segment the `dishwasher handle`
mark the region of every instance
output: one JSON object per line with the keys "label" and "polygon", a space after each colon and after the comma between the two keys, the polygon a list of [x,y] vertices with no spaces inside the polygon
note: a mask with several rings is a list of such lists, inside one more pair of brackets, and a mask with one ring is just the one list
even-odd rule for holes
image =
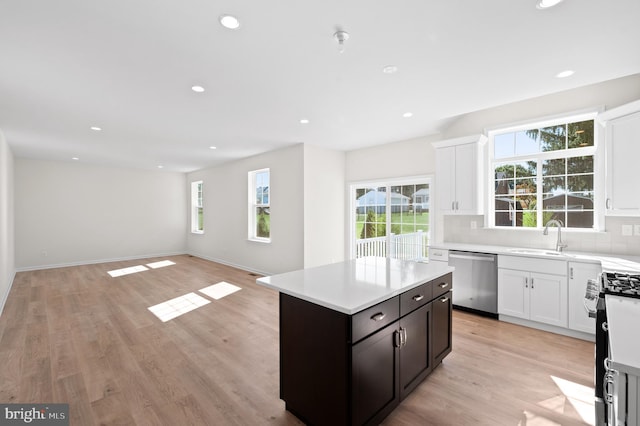
{"label": "dishwasher handle", "polygon": [[471,253],[449,252],[449,258],[453,258],[470,260],[474,260],[491,262],[495,262],[495,255],[484,255]]}

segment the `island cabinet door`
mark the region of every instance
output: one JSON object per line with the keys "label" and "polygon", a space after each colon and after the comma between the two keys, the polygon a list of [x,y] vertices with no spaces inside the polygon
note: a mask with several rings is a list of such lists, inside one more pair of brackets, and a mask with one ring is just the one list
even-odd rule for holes
{"label": "island cabinet door", "polygon": [[432,318],[431,314],[432,304],[430,303],[414,311],[400,320],[400,387],[400,395],[402,401],[432,370],[432,357],[430,344],[431,324]]}
{"label": "island cabinet door", "polygon": [[352,425],[377,424],[393,410],[399,404],[399,370],[398,355],[399,335],[397,321],[356,344],[352,348]]}
{"label": "island cabinet door", "polygon": [[432,330],[431,334],[433,361],[433,367],[437,366],[452,349],[452,292],[450,291],[434,299],[431,304],[432,308]]}

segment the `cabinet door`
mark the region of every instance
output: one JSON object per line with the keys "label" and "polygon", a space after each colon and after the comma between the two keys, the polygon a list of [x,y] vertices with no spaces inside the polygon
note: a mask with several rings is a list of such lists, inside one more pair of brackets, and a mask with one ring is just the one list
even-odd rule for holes
{"label": "cabinet door", "polygon": [[565,328],[568,326],[567,321],[567,293],[567,280],[565,276],[535,273],[531,273],[531,278],[529,282],[530,298],[530,320],[554,325]]}
{"label": "cabinet door", "polygon": [[432,319],[431,348],[433,356],[432,365],[434,369],[452,350],[452,292],[450,291],[432,301]]}
{"label": "cabinet door", "polygon": [[477,174],[477,144],[463,144],[455,147],[455,205],[456,213],[465,214],[475,214],[477,209],[478,185],[478,179],[480,178]]}
{"label": "cabinet door", "polygon": [[429,346],[432,327],[431,323],[432,319],[431,312],[432,304],[428,303],[400,320],[400,332],[403,336],[400,351],[400,396],[401,400],[413,390],[432,370],[432,358],[430,344]]}
{"label": "cabinet door", "polygon": [[515,270],[505,269],[498,269],[498,313],[520,318],[529,319],[529,289],[528,285],[529,273]]}
{"label": "cabinet door", "polygon": [[595,319],[588,316],[584,306],[584,299],[587,282],[590,279],[596,279],[602,268],[600,264],[594,264],[575,262],[569,262],[568,309],[568,325],[570,329],[595,334]]}
{"label": "cabinet door", "polygon": [[456,166],[455,145],[450,147],[437,148],[436,155],[437,161],[436,161],[437,201],[437,209],[445,213],[450,213],[454,212],[454,203],[456,198],[455,189]]}
{"label": "cabinet door", "polygon": [[607,199],[606,212],[611,215],[640,215],[640,192],[637,188],[636,170],[637,160],[640,155],[640,111],[608,122],[606,132],[606,161],[607,165],[606,174]]}
{"label": "cabinet door", "polygon": [[396,322],[368,337],[352,347],[352,416],[353,424],[361,425],[376,419],[381,419],[393,410],[399,402],[399,374],[398,349],[394,340],[397,339],[398,323]]}

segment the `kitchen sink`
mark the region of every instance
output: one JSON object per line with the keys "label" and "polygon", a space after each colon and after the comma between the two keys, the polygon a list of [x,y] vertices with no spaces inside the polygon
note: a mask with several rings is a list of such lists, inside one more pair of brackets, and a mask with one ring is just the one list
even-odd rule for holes
{"label": "kitchen sink", "polygon": [[511,249],[507,250],[511,253],[520,254],[525,254],[545,256],[568,256],[564,253],[550,250],[538,249],[532,249],[519,248],[515,249]]}

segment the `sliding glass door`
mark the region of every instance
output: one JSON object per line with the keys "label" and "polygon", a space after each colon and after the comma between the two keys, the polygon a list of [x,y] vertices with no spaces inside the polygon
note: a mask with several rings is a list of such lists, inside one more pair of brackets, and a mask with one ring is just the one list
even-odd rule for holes
{"label": "sliding glass door", "polygon": [[351,257],[378,256],[411,260],[427,260],[427,248],[430,231],[430,178],[425,177],[398,181],[352,184],[351,189],[351,209],[352,213],[351,226]]}

